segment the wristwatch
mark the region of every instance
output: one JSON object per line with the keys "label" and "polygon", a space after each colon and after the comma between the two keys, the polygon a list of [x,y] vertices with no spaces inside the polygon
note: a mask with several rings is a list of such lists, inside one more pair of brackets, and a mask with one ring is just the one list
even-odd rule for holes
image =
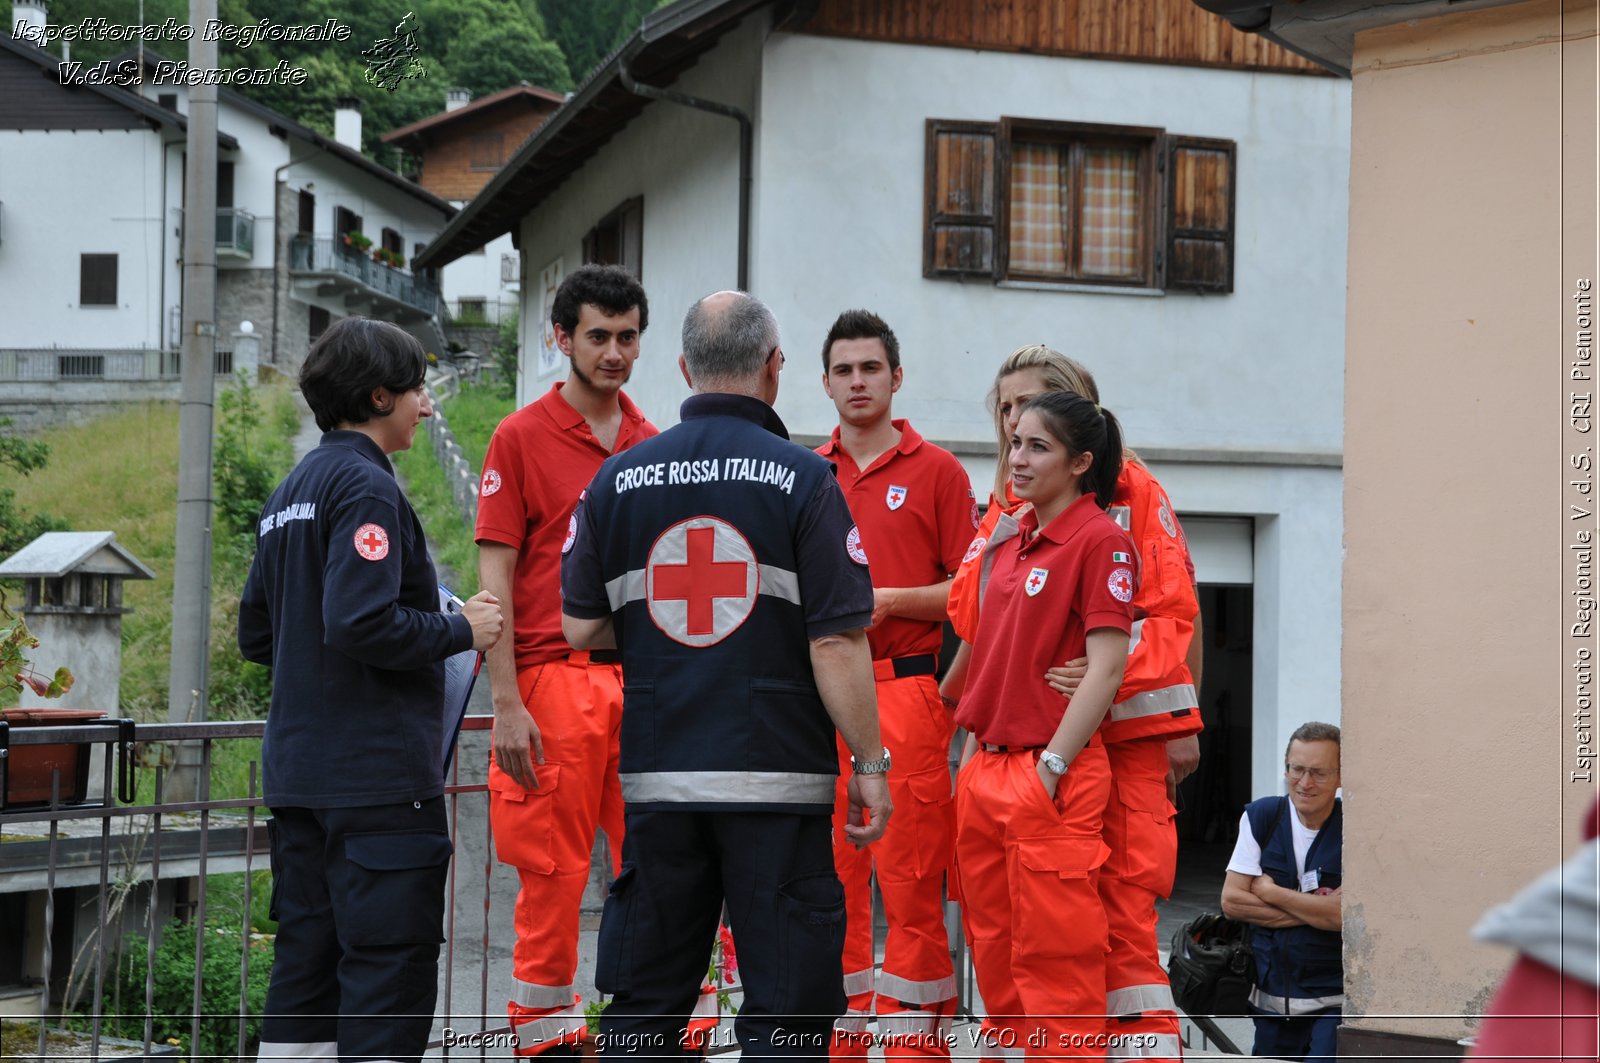
{"label": "wristwatch", "polygon": [[1039,762],[1044,765],[1045,769],[1052,774],[1059,777],[1064,775],[1068,770],[1068,762],[1057,754],[1045,749],[1040,752]]}
{"label": "wristwatch", "polygon": [[853,755],[851,759],[854,775],[874,775],[887,773],[891,766],[891,757],[889,749],[884,747],[881,759],[869,761],[858,761]]}

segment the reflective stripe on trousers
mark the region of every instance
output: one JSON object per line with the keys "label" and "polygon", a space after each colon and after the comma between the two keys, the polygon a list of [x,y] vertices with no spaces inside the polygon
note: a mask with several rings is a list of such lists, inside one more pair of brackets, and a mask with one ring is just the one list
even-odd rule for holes
{"label": "reflective stripe on trousers", "polygon": [[1131,1015],[1153,1011],[1177,1012],[1177,1008],[1169,984],[1148,984],[1129,986],[1108,991],[1106,1009],[1109,1016]]}
{"label": "reflective stripe on trousers", "polygon": [[852,1034],[862,1034],[866,1032],[870,1017],[868,1013],[854,1009],[849,1009],[845,1014],[836,1020],[834,1028],[839,1031]]}
{"label": "reflective stripe on trousers", "polygon": [[337,1059],[339,1054],[337,1041],[323,1042],[260,1042],[257,1059],[262,1062],[274,1059]]}
{"label": "reflective stripe on trousers", "polygon": [[1109,1042],[1107,1048],[1107,1062],[1157,1059],[1166,1060],[1182,1060],[1182,1042],[1180,1037],[1168,1034],[1123,1034],[1120,1039]]}
{"label": "reflective stripe on trousers", "polygon": [[1270,995],[1266,994],[1258,987],[1253,987],[1248,998],[1250,1004],[1264,1011],[1287,1016],[1301,1016],[1342,1007],[1346,1001],[1343,993],[1314,998],[1298,998]]}
{"label": "reflective stripe on trousers", "polygon": [[561,986],[550,986],[514,980],[512,1002],[525,1008],[540,1009],[561,1008],[572,1004],[576,996],[573,984]]}
{"label": "reflective stripe on trousers", "polygon": [[1195,686],[1185,683],[1141,692],[1111,706],[1108,719],[1119,721],[1169,713],[1196,707],[1197,699]]}
{"label": "reflective stripe on trousers", "polygon": [[516,1054],[522,1056],[536,1055],[556,1045],[577,1045],[585,1039],[587,1032],[587,1019],[579,1002],[575,1000],[564,1008],[544,1016],[523,1021],[513,1016],[511,1026],[518,1043]]}
{"label": "reflective stripe on trousers", "polygon": [[843,990],[847,996],[853,996],[872,993],[874,989],[874,970],[870,968],[863,970],[846,973],[843,978]]}
{"label": "reflective stripe on trousers", "polygon": [[[954,974],[939,979],[927,981],[914,981],[881,971],[877,977],[876,990],[881,995],[910,1003],[937,1003],[957,996],[956,981]],[[850,992],[847,978],[845,991]]]}

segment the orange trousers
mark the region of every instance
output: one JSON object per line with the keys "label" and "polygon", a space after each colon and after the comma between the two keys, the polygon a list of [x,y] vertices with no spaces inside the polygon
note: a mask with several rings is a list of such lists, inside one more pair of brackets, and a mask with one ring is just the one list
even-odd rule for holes
{"label": "orange trousers", "polygon": [[977,752],[959,772],[956,790],[956,863],[964,909],[964,925],[985,1010],[979,1048],[985,1058],[1014,1058],[1018,1050],[1028,1059],[1105,1059],[1105,967],[1107,951],[1106,919],[1098,891],[1098,874],[1108,852],[1101,835],[1102,817],[1111,783],[1106,753],[1097,736],[1075,758],[1051,800],[1037,774],[1036,751]]}
{"label": "orange trousers", "polygon": [[519,671],[518,680],[520,697],[540,729],[546,763],[534,766],[539,789],[527,792],[491,761],[488,778],[490,819],[498,860],[516,868],[521,882],[513,917],[517,937],[513,951],[515,992],[508,1009],[524,1055],[535,1054],[546,1046],[582,1040],[586,1018],[572,984],[577,970],[580,906],[588,878],[597,826],[607,831],[615,876],[619,873],[623,836],[623,805],[617,771],[622,698],[620,666],[590,663],[587,654],[576,654]]}
{"label": "orange trousers", "polygon": [[[951,864],[954,841],[954,814],[948,757],[954,721],[940,698],[932,675],[878,680],[876,687],[882,743],[891,750],[894,765],[888,777],[894,812],[884,837],[861,851],[844,840],[848,806],[846,787],[851,771],[849,749],[840,741],[841,770],[834,820],[834,862],[845,891],[846,931],[842,961],[848,1013],[838,1022],[829,1057],[835,1060],[867,1058],[866,1022],[875,1009],[886,1058],[949,1058],[947,1036],[958,996],[944,918],[944,881]],[[889,928],[882,972],[876,976],[870,880],[875,870]]]}
{"label": "orange trousers", "polygon": [[1173,805],[1168,801],[1166,783],[1168,761],[1165,736],[1107,744],[1113,786],[1104,812],[1104,839],[1111,852],[1101,871],[1098,886],[1107,921],[1110,947],[1106,971],[1107,1034],[1145,1035],[1121,1048],[1125,1058],[1154,1061],[1176,1061],[1182,1058],[1179,1022],[1167,975],[1158,955],[1156,900],[1171,894],[1176,869],[1177,845]]}

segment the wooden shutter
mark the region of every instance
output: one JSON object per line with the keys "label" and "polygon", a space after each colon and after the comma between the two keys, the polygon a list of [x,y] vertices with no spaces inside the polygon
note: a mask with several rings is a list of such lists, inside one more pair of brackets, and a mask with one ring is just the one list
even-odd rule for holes
{"label": "wooden shutter", "polygon": [[114,307],[117,303],[117,254],[80,254],[80,306],[108,305]]}
{"label": "wooden shutter", "polygon": [[926,123],[924,277],[976,275],[993,277],[997,265],[997,123],[929,119]]}
{"label": "wooden shutter", "polygon": [[1164,279],[1161,286],[1168,290],[1227,293],[1233,290],[1236,177],[1236,147],[1233,141],[1171,135],[1166,140],[1164,164],[1167,209],[1165,218]]}

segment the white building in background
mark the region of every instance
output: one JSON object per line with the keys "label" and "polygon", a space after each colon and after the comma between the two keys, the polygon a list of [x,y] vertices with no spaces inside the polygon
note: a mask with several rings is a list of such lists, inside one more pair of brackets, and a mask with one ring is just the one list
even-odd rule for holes
{"label": "white building in background", "polygon": [[[673,424],[685,389],[677,369],[678,323],[691,301],[716,289],[745,285],[776,311],[790,362],[777,409],[798,439],[820,442],[837,420],[820,386],[820,340],[839,310],[860,306],[879,312],[899,334],[907,376],[895,409],[966,462],[981,499],[992,481],[994,437],[984,397],[1000,360],[1021,343],[1045,342],[1087,363],[1133,444],[1171,492],[1194,551],[1206,622],[1205,757],[1186,797],[1186,837],[1227,838],[1243,800],[1278,788],[1286,736],[1306,719],[1339,720],[1344,285],[1350,106],[1349,84],[1180,0],[1027,4],[954,0],[934,10],[903,0],[822,0],[804,17],[764,0],[686,0],[656,13],[550,118],[420,259],[434,268],[507,231],[518,238],[524,276],[521,403],[535,398],[566,370],[547,339],[548,293],[564,273],[587,261],[623,262],[643,279],[654,315],[629,392],[659,425]],[[1020,201],[1064,191],[1052,226],[1025,226]],[[1132,189],[1087,223],[1078,205],[1085,187]],[[742,180],[748,180],[749,214],[741,218]]]}
{"label": "white building in background", "polygon": [[[63,85],[57,56],[0,30],[0,376],[2,412],[40,402],[113,402],[173,392],[179,338],[187,89],[142,78],[133,54],[111,62],[123,85]],[[216,233],[218,349],[226,350],[246,320],[260,341],[260,360],[292,374],[316,336],[333,321],[355,312],[394,321],[415,332],[430,349],[444,350],[436,322],[441,303],[434,278],[411,271],[409,258],[438,235],[455,210],[448,203],[360,154],[360,111],[347,107],[338,115],[343,140],[324,136],[224,87],[218,105],[217,215],[204,223]],[[373,241],[364,252],[342,240],[355,231]],[[34,3],[24,5],[35,23],[43,10]],[[146,50],[146,70],[160,58]]]}

